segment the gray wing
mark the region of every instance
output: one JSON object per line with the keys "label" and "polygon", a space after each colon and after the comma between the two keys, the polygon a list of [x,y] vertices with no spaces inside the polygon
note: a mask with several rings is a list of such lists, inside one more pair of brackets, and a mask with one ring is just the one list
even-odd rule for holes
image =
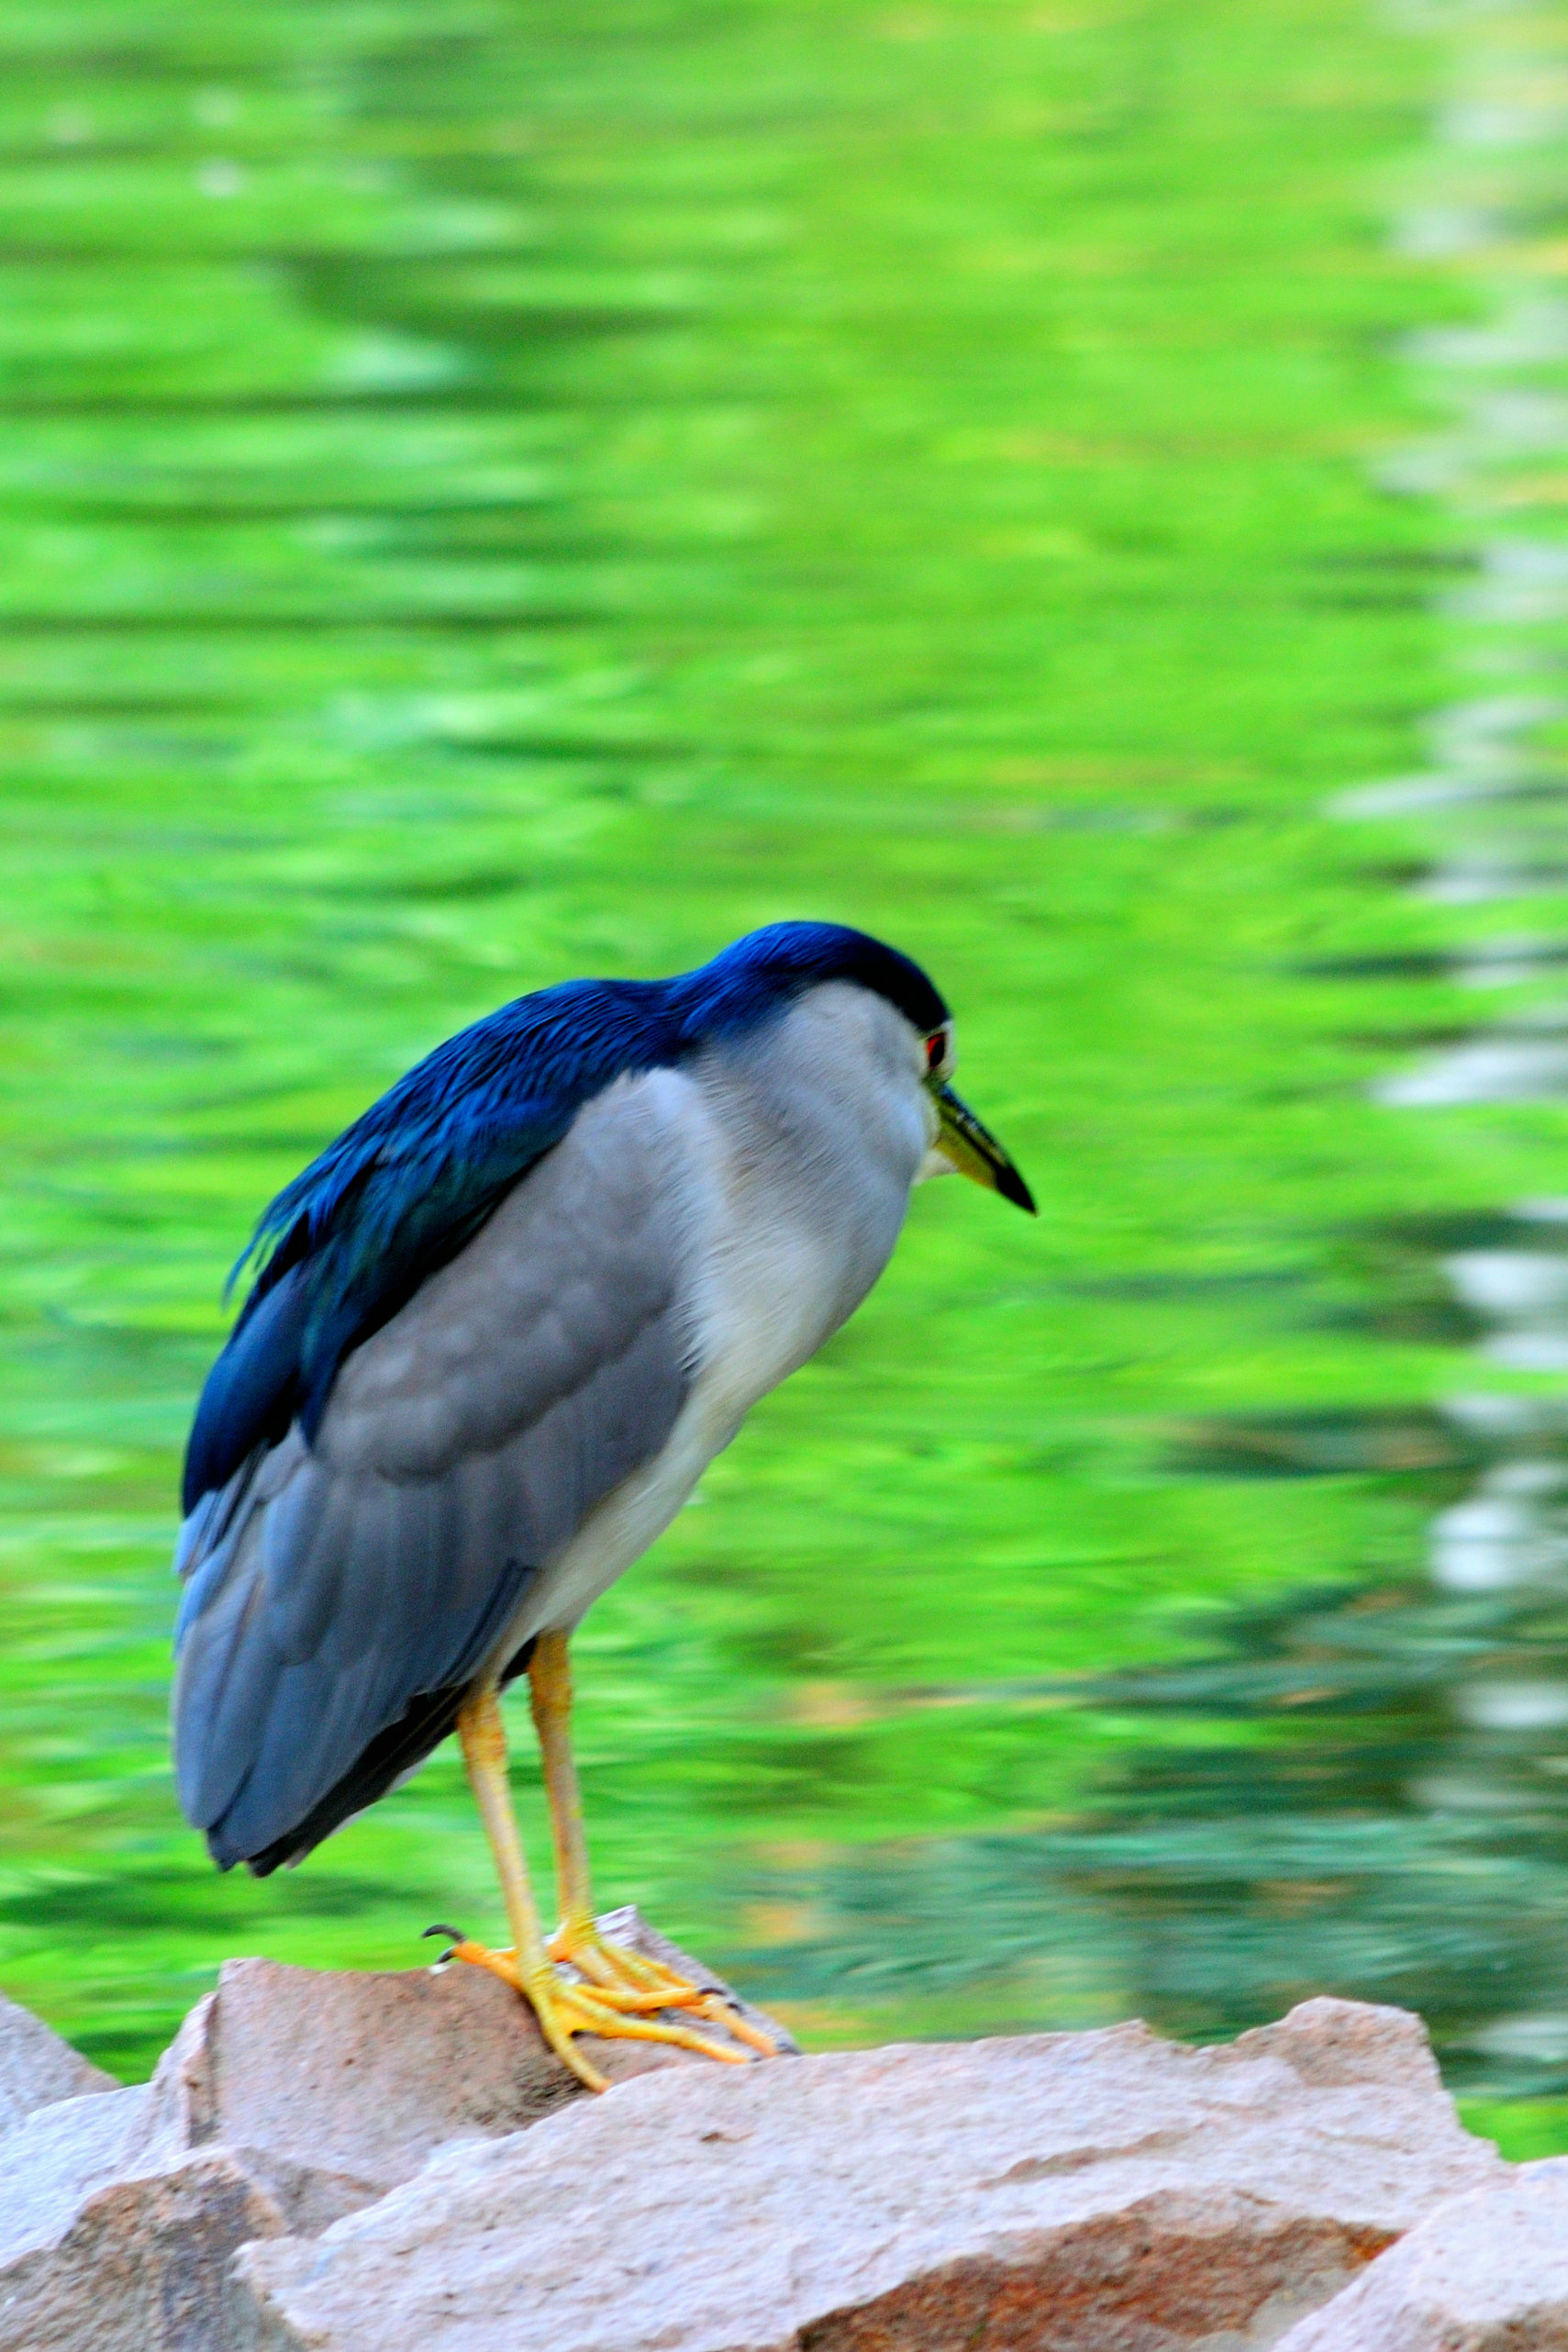
{"label": "gray wing", "polygon": [[219,1861],[290,1859],[372,1798],[451,1728],[456,1698],[503,1638],[529,1585],[611,1489],[664,1446],[685,1396],[691,1374],[676,1165],[668,1126],[643,1081],[622,1081],[581,1111],[566,1137],[513,1189],[477,1237],[342,1365],[313,1446],[294,1428],[191,1513],[179,1562],[186,1579],[174,1701],[176,1771],[182,1803]]}

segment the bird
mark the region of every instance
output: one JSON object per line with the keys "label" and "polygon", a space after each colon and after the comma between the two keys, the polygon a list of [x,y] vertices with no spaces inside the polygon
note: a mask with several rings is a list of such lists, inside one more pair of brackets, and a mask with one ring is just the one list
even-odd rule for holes
{"label": "bird", "polygon": [[[569,1639],[591,1605],[666,1528],[757,1402],[815,1354],[863,1300],[889,1260],[917,1185],[960,1172],[1034,1215],[1029,1188],[1003,1147],[953,1091],[954,1027],[947,1003],[917,962],[866,933],[837,923],[769,923],[673,978],[570,980],[517,998],[440,1043],[330,1143],[263,1210],[230,1280],[250,1269],[250,1292],[200,1393],[184,1460],[172,1727],[178,1797],[220,1868],[290,1866],[403,1780],[455,1731],[496,1869],[511,1944],[491,1948],[444,1927],[453,1958],[492,1969],[529,2002],[548,2045],[590,2089],[605,2087],[579,2037],[660,2039],[748,2065],[774,2045],[711,1989],[604,1936],[595,1923],[572,1741]],[[559,1926],[545,1935],[511,1801],[501,1690],[527,1675],[555,1846]]]}

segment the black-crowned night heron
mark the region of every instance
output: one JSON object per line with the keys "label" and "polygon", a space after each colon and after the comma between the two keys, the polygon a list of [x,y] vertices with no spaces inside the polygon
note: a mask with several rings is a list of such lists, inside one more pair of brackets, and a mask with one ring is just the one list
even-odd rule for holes
{"label": "black-crowned night heron", "polygon": [[[571,982],[516,1000],[436,1049],[328,1147],[265,1210],[251,1244],[261,1268],[198,1404],[186,1460],[174,1721],[179,1795],[218,1864],[265,1874],[303,1856],[457,1732],[500,1878],[513,1945],[499,1953],[460,1940],[458,1956],[491,1967],[528,1998],[550,2043],[586,2082],[602,2083],[572,2037],[584,2033],[680,2041],[728,2057],[744,2054],[654,2013],[679,2010],[717,2023],[716,1999],[595,1931],[569,1723],[568,1638],[590,1605],[665,1528],[751,1408],[845,1322],[887,1264],[917,1182],[955,1169],[1033,1210],[1011,1160],[951,1090],[952,1028],[946,1004],[916,964],[861,932],[821,923],[780,923],[748,935],[698,970],[662,982]],[[554,1833],[561,1926],[542,1936],[510,1801],[499,1690],[527,1671]]]}

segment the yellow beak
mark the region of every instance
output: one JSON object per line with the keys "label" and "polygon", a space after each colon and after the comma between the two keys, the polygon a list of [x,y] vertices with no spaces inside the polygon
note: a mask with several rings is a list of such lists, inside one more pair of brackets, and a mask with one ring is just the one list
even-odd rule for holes
{"label": "yellow beak", "polygon": [[999,1194],[1031,1215],[1039,1213],[1026,1181],[1000,1143],[943,1080],[929,1081],[939,1113],[939,1132],[936,1148],[960,1174]]}

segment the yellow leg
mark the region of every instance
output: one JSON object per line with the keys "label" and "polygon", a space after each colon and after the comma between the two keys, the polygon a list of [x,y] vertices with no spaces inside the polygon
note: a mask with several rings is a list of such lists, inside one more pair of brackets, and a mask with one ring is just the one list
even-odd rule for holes
{"label": "yellow leg", "polygon": [[593,1915],[580,1788],[570,1737],[570,1716],[573,1697],[566,1634],[548,1633],[539,1635],[528,1668],[532,1715],[539,1745],[552,1831],[558,1899],[562,1924],[561,1932],[591,1927]]}
{"label": "yellow leg", "polygon": [[504,1724],[496,1689],[492,1682],[474,1690],[459,1713],[458,1731],[467,1768],[495,1863],[513,1944],[508,1951],[494,1951],[458,1936],[450,1956],[488,1968],[523,1995],[534,2010],[547,2043],[591,2090],[606,2089],[606,2079],[575,2047],[573,2037],[581,2034],[664,2042],[734,2063],[745,2063],[740,2051],[728,2050],[683,2026],[667,2025],[628,2011],[670,2007],[669,2000],[567,1979],[560,1975],[545,1947],[510,1797]]}
{"label": "yellow leg", "polygon": [[539,1635],[528,1666],[531,1708],[540,1750],[553,1837],[561,1923],[548,1946],[551,1958],[570,1963],[590,1982],[626,2007],[686,2008],[717,2023],[763,2055],[776,2055],[776,2045],[730,2008],[721,1996],[706,1992],[656,1961],[605,1940],[595,1923],[580,1788],[569,1735],[573,1690],[566,1633],[555,1632]]}

